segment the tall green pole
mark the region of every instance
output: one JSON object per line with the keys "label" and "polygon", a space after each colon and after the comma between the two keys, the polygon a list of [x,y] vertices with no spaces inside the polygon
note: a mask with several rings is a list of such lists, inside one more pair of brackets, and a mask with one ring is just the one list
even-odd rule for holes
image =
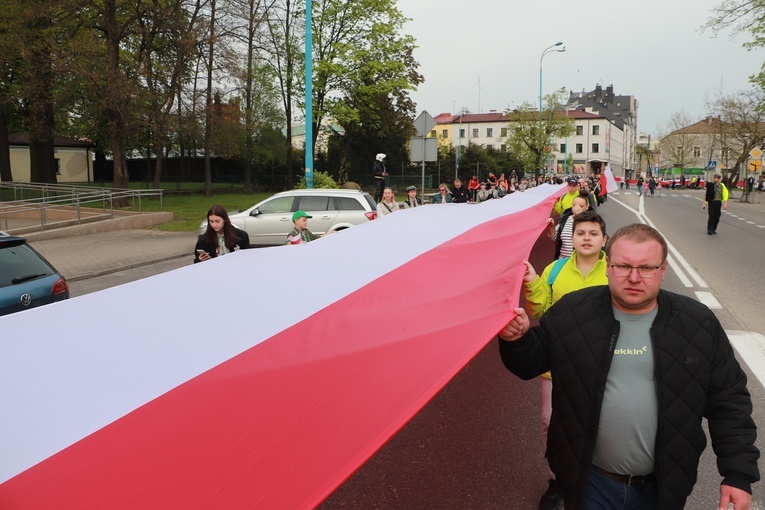
{"label": "tall green pole", "polygon": [[312,102],[312,0],[306,0],[305,57],[305,164],[305,168],[306,188],[313,188],[313,155]]}

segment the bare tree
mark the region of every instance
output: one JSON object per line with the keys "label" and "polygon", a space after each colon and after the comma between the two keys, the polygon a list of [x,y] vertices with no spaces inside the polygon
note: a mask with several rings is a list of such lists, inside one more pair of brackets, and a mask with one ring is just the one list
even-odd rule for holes
{"label": "bare tree", "polygon": [[268,60],[277,78],[286,122],[286,171],[285,186],[292,189],[294,183],[293,168],[292,125],[296,94],[300,89],[301,67],[304,61],[304,53],[300,47],[303,39],[300,35],[304,27],[305,17],[305,4],[299,0],[276,0],[269,9],[268,22],[269,43],[268,54]]}
{"label": "bare tree", "polygon": [[719,120],[716,136],[718,137],[721,151],[723,157],[729,157],[734,163],[732,170],[727,164],[729,171],[726,180],[730,185],[738,182],[740,174],[746,175],[749,154],[752,149],[762,147],[765,140],[765,110],[761,109],[765,101],[765,92],[759,88],[730,95],[719,94],[714,100],[708,102],[708,106],[712,115]]}
{"label": "bare tree", "polygon": [[694,123],[686,112],[682,110],[677,112],[673,113],[665,129],[660,135],[659,147],[661,152],[662,159],[677,168],[683,169],[689,167],[694,159],[693,153],[694,147],[698,146],[698,134],[694,133],[691,127]]}
{"label": "bare tree", "polygon": [[265,125],[279,121],[278,96],[275,86],[275,75],[264,59],[268,40],[267,18],[275,0],[229,0],[226,6],[226,25],[230,27],[229,45],[225,65],[229,77],[240,93],[244,107],[244,148],[242,156],[245,162],[244,181],[245,192],[252,190],[252,173],[256,152],[254,145],[258,131]]}
{"label": "bare tree", "polygon": [[153,146],[156,159],[153,181],[154,188],[159,188],[161,175],[164,164],[165,143],[175,100],[182,85],[182,78],[188,75],[190,64],[200,40],[201,29],[198,25],[201,10],[208,0],[197,0],[193,2],[186,0],[174,0],[166,3],[156,3],[143,15],[138,16],[138,21],[140,40],[137,58],[147,91],[149,125],[153,140]]}

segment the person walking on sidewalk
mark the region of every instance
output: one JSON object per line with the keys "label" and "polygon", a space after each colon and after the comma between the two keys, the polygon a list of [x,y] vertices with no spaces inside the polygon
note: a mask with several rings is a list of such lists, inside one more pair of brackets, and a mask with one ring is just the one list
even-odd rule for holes
{"label": "person walking on sidewalk", "polygon": [[750,510],[752,502],[751,485],[759,480],[757,432],[752,416],[752,400],[746,385],[747,380],[722,325],[711,310],[694,299],[661,289],[667,266],[667,242],[652,226],[636,223],[620,228],[606,243],[608,285],[587,288],[567,294],[545,312],[538,326],[532,328],[524,308],[514,308],[515,316],[498,334],[501,359],[507,368],[521,379],[531,379],[551,369],[553,376],[552,414],[546,453],[567,510],[627,508],[673,510],[683,509],[696,481],[699,459],[707,444],[703,421],[705,417],[722,481],[718,509]]}
{"label": "person walking on sidewalk", "polygon": [[713,175],[713,182],[706,183],[706,192],[704,200],[702,204],[702,209],[708,206],[708,215],[707,234],[712,235],[716,234],[716,230],[720,219],[722,210],[727,210],[728,205],[727,203],[729,195],[727,187],[722,183],[720,174]]}

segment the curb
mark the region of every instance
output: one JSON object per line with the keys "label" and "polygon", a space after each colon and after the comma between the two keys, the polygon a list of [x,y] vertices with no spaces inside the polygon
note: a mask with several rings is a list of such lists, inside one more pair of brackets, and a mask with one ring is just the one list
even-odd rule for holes
{"label": "curb", "polygon": [[104,270],[80,274],[70,277],[65,277],[68,282],[76,282],[107,275],[159,263],[180,258],[191,257],[187,252],[182,254],[175,254],[143,261],[132,264],[121,266],[116,266],[112,268]]}

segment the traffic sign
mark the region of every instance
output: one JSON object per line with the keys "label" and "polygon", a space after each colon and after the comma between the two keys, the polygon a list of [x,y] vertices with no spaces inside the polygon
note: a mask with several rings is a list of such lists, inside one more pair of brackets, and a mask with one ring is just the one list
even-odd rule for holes
{"label": "traffic sign", "polygon": [[753,159],[761,159],[763,153],[762,152],[759,148],[755,147],[749,153],[750,157]]}
{"label": "traffic sign", "polygon": [[410,139],[410,161],[414,162],[437,161],[438,147],[438,140],[435,138],[414,137]]}
{"label": "traffic sign", "polygon": [[414,122],[414,126],[416,130],[417,136],[422,137],[426,137],[428,134],[437,124],[435,120],[427,111],[423,111],[417,118]]}
{"label": "traffic sign", "polygon": [[717,161],[711,160],[708,162],[707,168],[710,170],[715,170],[717,167]]}

